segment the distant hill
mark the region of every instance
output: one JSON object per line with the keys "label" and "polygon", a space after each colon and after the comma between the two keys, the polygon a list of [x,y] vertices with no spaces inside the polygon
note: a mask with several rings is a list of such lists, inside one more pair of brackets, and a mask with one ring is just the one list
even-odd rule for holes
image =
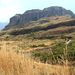
{"label": "distant hill", "polygon": [[[26,28],[25,30],[23,27],[22,29],[13,30],[11,32],[9,32],[10,35],[22,35],[22,34],[29,34],[34,32],[45,31],[46,32],[41,34],[41,35],[58,35],[58,34],[72,33],[72,32],[75,32],[75,20],[70,20],[71,21],[61,22],[56,24],[52,24],[52,23],[44,26],[36,26],[31,28]],[[39,34],[38,35],[39,35]],[[40,37],[40,36],[39,36]]]}
{"label": "distant hill", "polygon": [[69,34],[72,34],[73,38],[75,38],[74,36],[75,34],[75,19],[72,19],[72,16],[68,15],[64,16],[57,16],[42,18],[36,21],[32,21],[28,23],[28,25],[29,27],[14,29],[15,28],[3,31],[0,32],[0,37],[1,41],[2,39],[6,40],[4,39],[8,40],[8,39],[12,40],[13,39],[14,41],[14,37],[16,40],[17,38],[20,39],[30,38],[33,39],[44,39],[48,38],[48,39],[57,37],[58,36],[62,37],[60,36],[64,35],[68,35],[69,37]]}
{"label": "distant hill", "polygon": [[5,23],[1,22],[0,23],[0,31],[9,23],[7,22],[3,22]]}
{"label": "distant hill", "polygon": [[10,23],[6,26],[5,27],[3,30],[13,29],[18,28],[28,27],[29,25],[27,24],[31,21],[36,21],[41,18],[53,16],[59,15],[57,16],[68,15],[73,15],[75,14],[71,11],[70,10],[66,10],[65,8],[57,6],[53,6],[51,7],[45,8],[42,10],[37,9],[31,10],[26,11],[24,14],[17,14],[11,18],[10,19]]}

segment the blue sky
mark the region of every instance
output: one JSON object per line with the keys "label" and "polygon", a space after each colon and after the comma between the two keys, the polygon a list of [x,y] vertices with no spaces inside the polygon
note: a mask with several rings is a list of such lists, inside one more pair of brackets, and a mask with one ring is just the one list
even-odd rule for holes
{"label": "blue sky", "polygon": [[0,0],[0,22],[9,22],[9,19],[16,14],[21,14],[25,12],[27,10],[35,9],[39,9],[43,10],[45,8],[52,6],[61,6],[69,10],[72,10],[75,14],[75,0]]}

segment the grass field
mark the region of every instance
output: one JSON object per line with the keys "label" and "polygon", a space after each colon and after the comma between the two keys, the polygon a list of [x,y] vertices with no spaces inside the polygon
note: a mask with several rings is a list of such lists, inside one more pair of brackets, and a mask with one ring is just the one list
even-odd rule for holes
{"label": "grass field", "polygon": [[[75,75],[75,27],[74,25],[72,26],[67,26],[69,24],[72,22],[74,23],[74,22],[70,15],[69,17],[68,15],[66,16],[60,16],[43,18],[37,21],[29,22],[29,25],[30,27],[18,29],[4,31],[0,31],[0,75]],[[58,25],[58,27],[51,29],[41,29],[44,28],[48,28],[46,27],[52,25],[55,24],[54,27],[57,23]],[[72,42],[67,45],[64,43],[69,40],[72,40]],[[45,23],[44,22],[45,20],[49,21]],[[65,24],[66,26],[64,26],[62,25]],[[59,24],[61,24],[61,28],[60,26]],[[67,22],[71,21],[70,23]],[[17,33],[16,34],[16,35],[13,34]]]}
{"label": "grass field", "polygon": [[[51,45],[55,42],[54,41],[46,39],[47,40],[30,40],[14,41],[0,41],[0,75],[75,75],[75,68],[71,66],[66,65],[68,66],[62,65],[64,66],[58,65],[54,65],[45,63],[41,63],[41,61],[37,62],[33,59],[33,57],[28,56],[22,53],[23,51],[24,53],[34,49],[35,50],[37,49],[35,48],[31,48],[30,46],[36,45],[38,46],[42,44],[43,44],[49,47],[49,46],[53,46]],[[62,41],[64,40],[55,40],[57,43]],[[38,49],[43,48],[45,47],[37,47]]]}

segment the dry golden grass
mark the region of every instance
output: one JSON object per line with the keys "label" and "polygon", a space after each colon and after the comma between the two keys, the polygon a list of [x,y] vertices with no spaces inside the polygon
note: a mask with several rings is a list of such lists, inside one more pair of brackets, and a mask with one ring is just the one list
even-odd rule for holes
{"label": "dry golden grass", "polygon": [[0,50],[0,75],[71,75],[69,73],[69,69],[68,71],[69,67],[68,66],[64,67],[66,66],[54,65],[50,65],[46,63],[47,64],[39,63],[41,62],[38,63],[34,61],[34,60],[29,57],[24,55],[25,54],[18,53],[20,54],[17,54],[13,51]]}
{"label": "dry golden grass", "polygon": [[16,41],[0,41],[0,51],[2,48],[2,50],[6,49],[4,50],[8,51],[12,50],[13,51],[18,51],[23,52],[32,51],[38,49],[45,48],[43,47],[31,48],[31,46],[35,45],[39,45],[43,44],[49,46],[54,42],[52,41],[47,39],[45,40],[30,40],[32,39],[28,40],[24,39],[26,40]]}
{"label": "dry golden grass", "polygon": [[[45,64],[40,62],[39,60],[39,62],[35,62],[31,57],[27,56],[26,56],[22,53],[20,52],[28,52],[38,49],[45,48],[43,47],[31,48],[30,46],[36,45],[40,45],[43,44],[49,46],[47,47],[51,47],[52,42],[53,43],[56,43],[64,40],[51,40],[47,39],[41,40],[34,39],[36,40],[26,39],[25,40],[26,35],[27,35],[29,34],[14,36],[10,35],[6,34],[6,35],[0,37],[0,40],[3,40],[1,41],[0,42],[0,75],[75,75],[75,69],[73,66],[72,68],[68,66],[53,65],[45,63]],[[48,20],[50,21],[47,23],[40,24],[39,21],[44,20],[47,18],[44,18],[37,21],[37,24],[35,21],[34,24],[44,26],[42,25],[46,25],[50,23],[57,23],[62,22],[71,21],[71,17],[61,16],[58,17],[58,16],[54,17],[48,18],[47,19]],[[62,27],[50,30],[45,31],[47,32],[43,31],[35,33],[37,37],[40,36],[45,35],[43,34],[47,35],[51,35],[52,30],[53,31],[56,32],[58,30],[60,31],[68,29],[67,30],[70,28],[75,28],[74,26],[72,27],[68,27],[62,28]],[[6,31],[1,31],[0,33],[3,33],[6,32],[8,33],[13,30],[8,30]],[[9,41],[3,41],[7,38],[7,39],[7,40],[11,40]],[[13,40],[19,40],[17,41],[12,41]],[[32,27],[27,27],[27,28],[31,28]],[[75,33],[71,34],[74,35],[75,35]],[[7,36],[10,37],[8,38],[7,37]],[[57,20],[55,19],[58,18]],[[31,26],[33,27],[35,26]]]}
{"label": "dry golden grass", "polygon": [[21,56],[23,55],[17,55],[17,54],[13,52],[9,52],[1,51],[0,54],[1,55],[0,58],[0,75],[33,75],[34,70],[33,69],[33,62],[32,64],[33,61],[29,59],[30,58],[23,56],[25,55]]}

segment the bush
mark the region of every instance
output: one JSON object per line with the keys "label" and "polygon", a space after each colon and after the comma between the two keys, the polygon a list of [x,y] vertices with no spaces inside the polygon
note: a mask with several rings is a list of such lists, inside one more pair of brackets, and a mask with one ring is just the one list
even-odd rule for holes
{"label": "bush", "polygon": [[48,59],[49,61],[50,55],[47,53],[42,53],[41,55],[41,59],[40,57],[41,61],[43,61],[45,64]]}
{"label": "bush", "polygon": [[42,44],[38,45],[29,46],[32,48],[39,47],[46,47],[46,45]]}
{"label": "bush", "polygon": [[26,36],[26,38],[30,37],[34,35],[34,32],[31,32],[30,34]]}
{"label": "bush", "polygon": [[43,44],[39,44],[41,45],[38,45],[38,47],[45,47],[47,46]]}
{"label": "bush", "polygon": [[35,45],[29,47],[33,48],[38,47]]}
{"label": "bush", "polygon": [[71,36],[67,36],[61,35],[61,39],[67,39],[65,38],[69,39],[73,39],[72,38]]}
{"label": "bush", "polygon": [[5,33],[7,32],[2,32],[1,34],[0,32],[0,36],[7,34]]}
{"label": "bush", "polygon": [[38,57],[42,56],[40,55],[42,54],[38,52],[34,54],[33,55],[33,56]]}
{"label": "bush", "polygon": [[50,23],[45,26],[48,26],[53,25],[55,23]]}
{"label": "bush", "polygon": [[50,56],[48,53],[40,53],[38,52],[32,55],[36,57],[35,58],[39,57],[42,62],[46,63],[47,60],[49,60]]}
{"label": "bush", "polygon": [[[64,65],[64,63],[66,59],[66,57],[70,64],[69,65],[75,65],[75,40],[72,41],[67,45],[67,54],[65,56],[66,44],[64,42],[58,43],[52,47],[50,51],[49,51],[50,53],[43,51],[43,53],[41,51],[40,52],[35,54],[34,56],[36,56],[36,58],[39,57],[40,60],[41,60],[41,62],[44,62],[45,63],[47,61],[48,63],[52,63],[52,64],[59,64],[59,62],[60,62],[61,65]],[[58,62],[58,61],[60,61]],[[64,62],[63,61],[64,61]],[[70,62],[71,62],[71,63]]]}

